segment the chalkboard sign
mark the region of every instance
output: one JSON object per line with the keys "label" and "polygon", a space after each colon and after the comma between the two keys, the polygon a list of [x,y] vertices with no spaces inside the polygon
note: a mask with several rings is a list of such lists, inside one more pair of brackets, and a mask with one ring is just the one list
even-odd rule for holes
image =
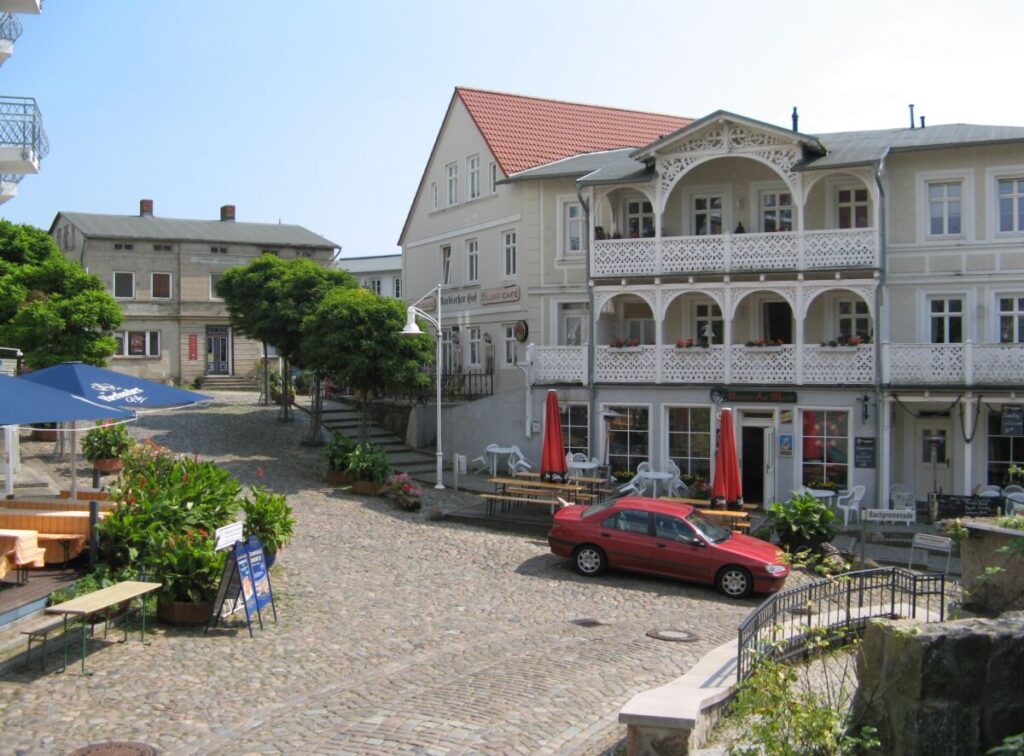
{"label": "chalkboard sign", "polygon": [[855,437],[854,456],[855,468],[876,468],[876,439],[872,437]]}
{"label": "chalkboard sign", "polygon": [[1008,436],[1019,436],[1024,435],[1024,408],[1020,405],[1003,405],[1001,413],[1001,435]]}
{"label": "chalkboard sign", "polygon": [[946,519],[960,517],[985,517],[1001,515],[1003,511],[1003,501],[1002,497],[986,496],[968,496],[937,494],[936,502],[937,519]]}

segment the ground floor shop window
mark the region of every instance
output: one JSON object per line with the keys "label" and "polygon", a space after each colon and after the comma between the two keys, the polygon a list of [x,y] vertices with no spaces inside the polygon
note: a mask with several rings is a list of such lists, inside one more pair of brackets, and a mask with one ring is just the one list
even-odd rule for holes
{"label": "ground floor shop window", "polygon": [[560,409],[561,425],[564,445],[567,453],[581,453],[589,457],[589,422],[588,418],[589,408],[587,404],[579,404],[567,403]]}
{"label": "ground floor shop window", "polygon": [[613,474],[619,471],[635,471],[640,462],[649,461],[649,408],[637,406],[614,406],[606,408],[620,415],[609,420],[608,454],[609,465]]}
{"label": "ground floor shop window", "polygon": [[120,331],[112,334],[118,345],[114,356],[160,356],[160,331]]}
{"label": "ground floor shop window", "polygon": [[802,464],[802,484],[811,488],[821,487],[816,484],[831,484],[827,487],[847,488],[849,476],[849,415],[848,411],[830,410],[802,410],[802,417]]}
{"label": "ground floor shop window", "polygon": [[1003,486],[1013,483],[1024,484],[1022,480],[1012,479],[1009,470],[1011,465],[1024,466],[1024,436],[1009,435],[1005,433],[1009,429],[1004,426],[1002,412],[993,409],[988,412],[988,445],[987,484]]}
{"label": "ground floor shop window", "polygon": [[699,479],[710,480],[711,468],[711,409],[704,407],[669,407],[667,411],[667,423],[669,456],[678,466],[682,475],[691,480]]}

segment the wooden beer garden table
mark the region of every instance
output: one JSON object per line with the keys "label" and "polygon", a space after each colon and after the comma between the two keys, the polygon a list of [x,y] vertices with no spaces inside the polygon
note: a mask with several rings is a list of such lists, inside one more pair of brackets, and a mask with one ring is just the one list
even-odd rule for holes
{"label": "wooden beer garden table", "polygon": [[[87,638],[86,631],[87,620],[89,616],[108,610],[124,602],[130,602],[137,598],[142,598],[162,587],[161,583],[133,581],[125,581],[47,608],[46,613],[63,615],[63,660],[62,671],[66,670],[68,651],[68,618],[77,618],[81,619],[82,674],[89,677],[92,673],[86,671]],[[141,640],[144,645],[149,645],[145,638],[146,614],[143,601],[141,623]],[[124,623],[125,637],[123,642],[127,642],[128,635],[127,612]]]}
{"label": "wooden beer garden table", "polygon": [[661,500],[678,503],[688,504],[696,508],[699,514],[713,520],[725,520],[734,529],[745,533],[750,527],[748,512],[739,510],[729,510],[713,509],[710,500],[675,497],[662,497]]}

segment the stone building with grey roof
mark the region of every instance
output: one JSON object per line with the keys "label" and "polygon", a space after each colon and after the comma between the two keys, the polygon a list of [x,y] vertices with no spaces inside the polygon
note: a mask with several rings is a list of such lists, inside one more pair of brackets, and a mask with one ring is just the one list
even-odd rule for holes
{"label": "stone building with grey roof", "polygon": [[239,379],[251,379],[262,356],[262,345],[232,331],[224,302],[215,295],[215,283],[227,268],[246,264],[266,252],[287,259],[303,257],[330,267],[338,247],[331,241],[297,225],[236,222],[234,205],[221,206],[219,221],[155,217],[153,200],[140,200],[139,215],[98,214],[60,211],[49,230],[63,254],[100,278],[121,306],[125,317],[120,331],[115,334],[120,347],[112,362],[116,369],[153,380],[172,380],[187,384],[200,377],[212,383],[237,384]]}

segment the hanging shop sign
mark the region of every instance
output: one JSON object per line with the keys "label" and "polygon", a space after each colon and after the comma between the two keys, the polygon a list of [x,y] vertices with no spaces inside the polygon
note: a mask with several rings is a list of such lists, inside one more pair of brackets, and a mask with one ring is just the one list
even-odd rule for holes
{"label": "hanging shop sign", "polygon": [[733,389],[725,387],[713,387],[710,392],[710,399],[715,403],[735,402],[785,404],[793,404],[797,402],[797,392],[771,389]]}
{"label": "hanging shop sign", "polygon": [[482,304],[486,305],[491,304],[498,304],[516,302],[520,301],[520,288],[517,284],[498,288],[485,289],[482,293]]}
{"label": "hanging shop sign", "polygon": [[1008,436],[1020,436],[1024,435],[1024,408],[1020,405],[1003,405],[1001,413],[1001,435]]}

